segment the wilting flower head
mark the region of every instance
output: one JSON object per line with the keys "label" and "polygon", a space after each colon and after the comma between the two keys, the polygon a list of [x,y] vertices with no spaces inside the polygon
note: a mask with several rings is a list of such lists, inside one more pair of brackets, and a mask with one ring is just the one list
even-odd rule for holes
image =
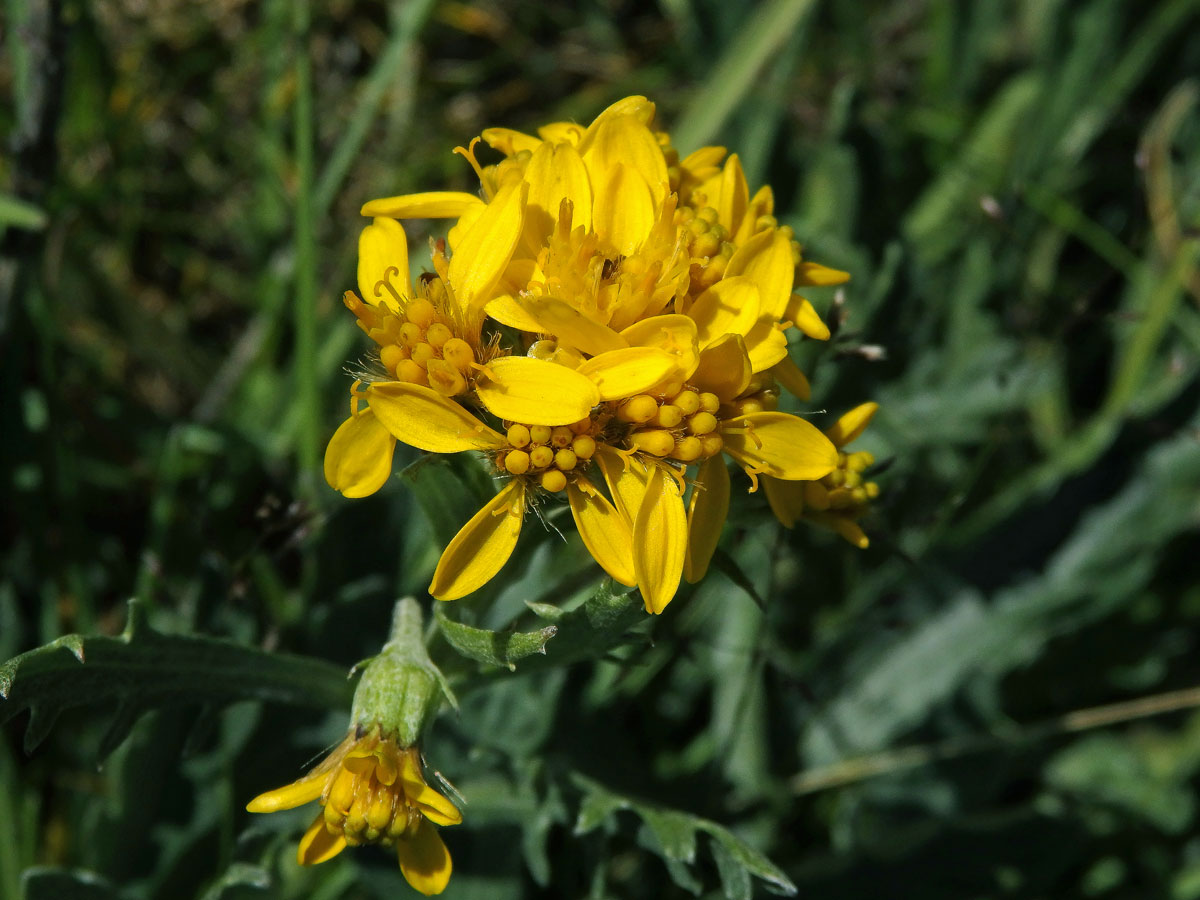
{"label": "wilting flower head", "polygon": [[[680,159],[666,134],[653,130],[654,105],[640,96],[616,102],[587,126],[555,122],[532,134],[488,128],[481,138],[504,158],[486,167],[475,157],[478,139],[459,151],[477,172],[482,197],[452,192],[403,195],[369,202],[362,213],[375,218],[360,244],[359,286],[366,304],[349,294],[347,302],[379,347],[379,370],[354,385],[350,417],[335,434],[326,456],[327,481],[350,497],[372,493],[387,480],[395,439],[430,452],[480,451],[506,483],[446,547],[429,590],[435,597],[454,600],[490,581],[513,552],[527,508],[564,493],[585,546],[614,580],[639,587],[648,610],[661,613],[684,577],[697,582],[706,572],[728,510],[728,456],[747,473],[754,491],[761,475],[781,483],[813,483],[837,473],[840,457],[833,441],[803,418],[777,410],[779,386],[807,401],[809,381],[788,356],[788,330],[825,341],[831,333],[796,286],[839,284],[849,276],[804,259],[790,228],[778,226],[769,187],[751,193],[737,156],[709,146]],[[402,218],[450,218],[448,263],[439,245],[419,300],[408,287]]]}
{"label": "wilting flower head", "polygon": [[294,808],[316,800],[322,808],[299,842],[298,861],[305,866],[325,862],[349,846],[373,843],[394,846],[402,873],[413,888],[427,895],[442,893],[450,877],[453,863],[436,827],[461,824],[462,814],[445,796],[428,786],[422,774],[421,756],[416,742],[444,696],[441,676],[424,648],[420,607],[409,597],[396,604],[391,637],[383,650],[366,665],[355,693],[350,729],[340,744],[308,774],[289,785],[262,793],[246,805],[249,812],[266,813]]}
{"label": "wilting flower head", "polygon": [[322,808],[301,839],[297,859],[306,866],[330,860],[348,846],[375,843],[394,845],[401,870],[410,885],[425,895],[438,894],[446,887],[452,868],[450,856],[435,827],[460,824],[463,816],[447,798],[428,786],[422,776],[419,750],[415,747],[403,748],[377,726],[367,729],[355,728],[328,757],[301,779],[289,785],[259,795],[246,806],[250,812],[264,813],[290,809],[318,799]]}

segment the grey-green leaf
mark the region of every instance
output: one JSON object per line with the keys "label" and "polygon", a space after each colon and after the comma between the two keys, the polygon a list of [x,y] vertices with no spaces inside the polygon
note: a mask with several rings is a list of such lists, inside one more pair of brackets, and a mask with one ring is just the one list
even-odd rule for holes
{"label": "grey-green leaf", "polygon": [[438,606],[434,612],[440,630],[449,644],[463,656],[483,663],[500,666],[515,670],[515,661],[537,653],[546,653],[545,645],[557,632],[557,627],[552,625],[533,632],[499,632],[470,626],[454,621]]}

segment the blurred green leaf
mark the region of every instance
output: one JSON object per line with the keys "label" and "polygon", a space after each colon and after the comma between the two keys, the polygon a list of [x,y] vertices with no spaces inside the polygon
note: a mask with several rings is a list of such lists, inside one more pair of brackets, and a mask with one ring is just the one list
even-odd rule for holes
{"label": "blurred green leaf", "polygon": [[257,897],[261,897],[263,892],[271,888],[272,884],[269,872],[260,866],[235,861],[226,871],[202,896],[201,900],[252,900]]}
{"label": "blurred green leaf", "polygon": [[22,874],[22,900],[120,900],[121,896],[109,882],[98,874],[84,870],[40,866],[25,870]]}
{"label": "blurred green leaf", "polygon": [[46,228],[48,217],[45,211],[33,204],[11,195],[0,193],[0,231],[8,227],[14,227],[29,230],[40,230]]}

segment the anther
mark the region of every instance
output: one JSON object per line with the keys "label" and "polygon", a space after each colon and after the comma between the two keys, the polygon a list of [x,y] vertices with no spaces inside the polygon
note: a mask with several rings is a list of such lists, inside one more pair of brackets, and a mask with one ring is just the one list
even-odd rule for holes
{"label": "anther", "polygon": [[531,439],[530,430],[527,426],[518,423],[511,426],[507,429],[507,439],[511,446],[518,448],[522,448],[528,445]]}
{"label": "anther", "polygon": [[577,457],[583,459],[590,459],[596,450],[596,442],[592,437],[584,435],[577,437],[572,441],[571,448]]}
{"label": "anther", "polygon": [[693,436],[689,436],[675,442],[675,445],[671,456],[683,462],[688,463],[693,461],[699,458],[703,450],[703,446],[699,438]]}
{"label": "anther", "polygon": [[424,298],[415,298],[409,302],[405,310],[405,316],[411,322],[424,329],[434,322],[437,314],[435,308],[431,302]]}
{"label": "anther", "polygon": [[643,394],[632,397],[619,408],[617,416],[621,421],[638,424],[648,422],[656,414],[658,407],[657,401],[649,395]]}
{"label": "anther", "polygon": [[464,339],[452,337],[443,344],[441,348],[443,358],[455,366],[465,374],[470,371],[471,367],[475,360],[473,351],[468,343]]}
{"label": "anther", "polygon": [[504,457],[504,468],[510,473],[516,475],[523,474],[529,470],[531,463],[530,455],[522,450],[512,450]]}
{"label": "anther", "polygon": [[557,469],[552,469],[543,473],[541,477],[541,485],[545,490],[555,493],[562,491],[566,487],[567,481],[565,474]]}
{"label": "anther", "polygon": [[683,419],[683,413],[679,408],[673,405],[667,404],[658,408],[656,414],[652,420],[653,424],[669,429],[678,426]]}
{"label": "anther", "polygon": [[440,322],[434,322],[427,330],[425,337],[427,342],[435,348],[442,348],[453,336],[449,328],[444,324]]}
{"label": "anther", "polygon": [[715,431],[717,427],[717,419],[712,413],[706,412],[698,412],[688,419],[687,430],[694,435],[704,435]]}
{"label": "anther", "polygon": [[658,429],[651,429],[633,433],[629,439],[632,446],[641,451],[657,457],[665,457],[673,451],[675,446],[675,440],[669,431]]}

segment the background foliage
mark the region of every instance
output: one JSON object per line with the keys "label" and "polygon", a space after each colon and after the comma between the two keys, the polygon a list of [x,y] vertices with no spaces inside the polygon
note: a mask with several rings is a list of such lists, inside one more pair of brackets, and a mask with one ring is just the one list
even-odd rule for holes
{"label": "background foliage", "polygon": [[295,866],[293,845],[306,813],[253,818],[241,810],[252,795],[293,778],[345,728],[346,669],[381,645],[394,597],[424,589],[440,546],[489,489],[468,461],[415,463],[372,499],[345,502],[320,483],[319,453],[345,408],[343,365],[365,347],[338,298],[352,282],[359,204],[375,196],[433,188],[472,189],[470,169],[449,152],[488,125],[589,117],[628,92],[652,95],[681,149],[718,141],[740,151],[752,184],[773,183],[780,211],[816,259],[854,273],[845,293],[811,295],[838,330],[832,346],[794,348],[813,375],[816,403],[835,413],[868,396],[883,406],[862,447],[891,462],[866,553],[815,530],[781,531],[757,494],[737,506],[719,571],[650,623],[605,592],[571,613],[598,583],[578,540],[530,526],[503,589],[441,610],[462,627],[560,631],[514,669],[461,657],[439,636],[433,645],[462,702],[430,732],[426,756],[468,799],[465,825],[445,832],[457,869],[446,897],[748,895],[769,890],[838,897],[1200,897],[1197,526],[1200,522],[1200,113],[1200,1],[1020,0],[992,3],[660,0],[348,3],[7,0],[0,70],[8,151],[0,166],[0,454],[4,476],[0,660],[77,633],[0,674],[0,873],[3,898],[384,898],[407,891],[390,856],[369,848],[308,871]]}

